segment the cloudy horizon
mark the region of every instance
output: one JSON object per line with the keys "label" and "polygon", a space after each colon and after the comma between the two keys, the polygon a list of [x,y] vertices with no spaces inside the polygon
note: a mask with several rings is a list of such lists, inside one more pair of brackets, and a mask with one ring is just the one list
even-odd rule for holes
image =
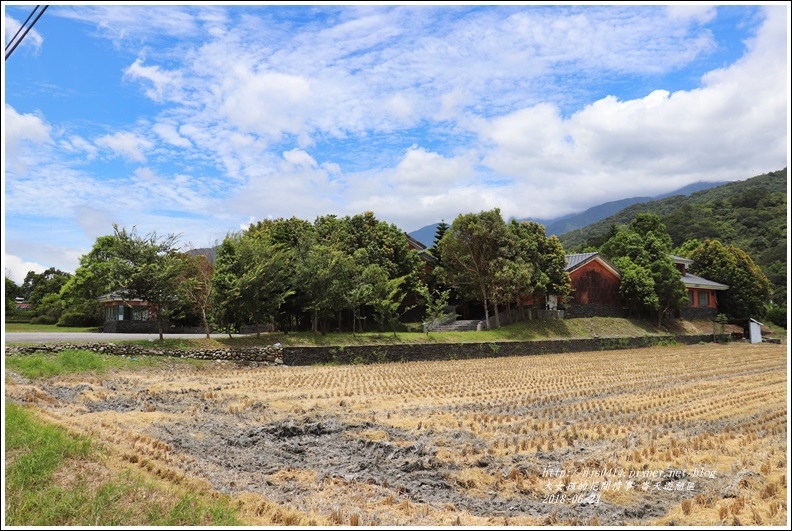
{"label": "cloudy horizon", "polygon": [[[72,273],[99,236],[112,233],[113,223],[145,233],[178,234],[182,244],[205,248],[257,220],[296,217],[310,221],[325,214],[354,215],[367,211],[407,232],[465,213],[499,208],[505,217],[545,219],[581,212],[594,205],[629,197],[660,195],[692,183],[742,180],[786,167],[789,151],[789,4],[573,5],[375,4],[321,5],[52,5],[4,65],[4,270],[19,284],[27,271],[54,267]],[[34,6],[4,4],[4,33],[7,44]]]}

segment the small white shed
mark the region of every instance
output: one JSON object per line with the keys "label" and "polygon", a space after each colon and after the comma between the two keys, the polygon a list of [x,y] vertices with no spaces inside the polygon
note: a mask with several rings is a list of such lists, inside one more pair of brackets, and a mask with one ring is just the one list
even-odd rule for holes
{"label": "small white shed", "polygon": [[764,325],[752,318],[749,321],[749,339],[750,343],[759,343],[762,341],[761,328]]}

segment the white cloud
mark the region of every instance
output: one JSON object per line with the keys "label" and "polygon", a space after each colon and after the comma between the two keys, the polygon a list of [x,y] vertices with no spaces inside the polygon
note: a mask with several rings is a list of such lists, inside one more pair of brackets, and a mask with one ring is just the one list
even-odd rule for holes
{"label": "white cloud", "polygon": [[84,203],[75,205],[73,209],[73,215],[77,223],[82,229],[88,241],[94,241],[101,236],[111,234],[113,224],[118,222],[118,217],[111,212],[112,209],[102,208],[98,205]]}
{"label": "white cloud", "polygon": [[237,66],[223,85],[224,94],[221,99],[220,113],[226,116],[232,125],[242,130],[264,135],[277,140],[282,133],[300,133],[312,106],[312,90],[309,82],[304,77],[272,72],[255,73],[241,66]]}
{"label": "white cloud", "polygon": [[152,148],[152,143],[145,139],[131,132],[121,132],[110,135],[106,135],[95,139],[95,144],[99,147],[109,149],[117,155],[134,162],[144,162],[146,158],[143,151]]}
{"label": "white cloud", "polygon": [[152,130],[156,133],[166,142],[174,146],[184,148],[190,148],[193,146],[190,140],[180,135],[175,126],[169,123],[157,123],[152,126]]}
{"label": "white cloud", "polygon": [[79,155],[84,154],[90,160],[94,159],[98,153],[98,149],[96,146],[80,136],[75,135],[61,141],[60,146],[64,151],[73,153]]}
{"label": "white cloud", "polygon": [[[22,23],[5,13],[4,14],[4,40],[6,48],[6,53],[11,50],[11,46],[16,46],[14,53],[18,53],[21,48],[33,48],[37,53],[43,43],[43,39],[40,33],[36,29],[31,29],[25,34],[26,29],[21,29]],[[30,22],[34,20],[36,16],[43,12],[39,10],[27,23],[25,27],[30,29]]]}
{"label": "white cloud", "polygon": [[665,7],[670,19],[675,20],[691,20],[700,23],[707,23],[713,20],[717,15],[716,6],[710,5],[697,4],[690,2],[689,3],[669,5]]}
{"label": "white cloud", "polygon": [[28,272],[33,271],[36,273],[42,273],[47,270],[50,266],[45,266],[35,262],[26,261],[19,257],[14,255],[10,255],[5,253],[3,263],[4,275],[14,281],[19,286],[21,286]]}
{"label": "white cloud", "polygon": [[[716,10],[709,6],[593,6],[537,7],[361,5],[314,7],[321,15],[311,22],[278,19],[283,6],[235,9],[172,6],[173,19],[146,24],[153,12],[139,7],[63,6],[52,13],[93,24],[126,51],[124,81],[150,100],[134,123],[116,125],[118,133],[101,136],[75,118],[59,121],[57,134],[40,113],[19,113],[6,105],[6,147],[9,160],[6,203],[14,214],[49,215],[81,227],[88,248],[95,233],[106,233],[111,221],[151,231],[182,233],[199,244],[258,218],[296,216],[310,220],[321,214],[353,215],[367,210],[410,231],[442,219],[451,222],[458,214],[500,207],[505,217],[555,217],[620,197],[661,193],[698,180],[740,179],[786,166],[788,90],[786,7],[768,8],[769,17],[742,60],[692,80],[688,89],[669,91],[662,76],[686,73],[683,68],[712,52],[718,44],[707,25]],[[590,98],[590,92],[640,78],[642,95]],[[144,167],[107,171],[112,161],[98,155],[106,150]]]}
{"label": "white cloud", "polygon": [[288,167],[297,167],[301,166],[309,168],[314,168],[318,166],[314,158],[310,156],[306,151],[295,149],[283,153],[284,160],[288,163]]}
{"label": "white cloud", "polygon": [[17,142],[25,140],[40,144],[51,142],[50,134],[51,132],[51,126],[45,122],[41,116],[34,114],[19,114],[10,104],[5,104],[5,114],[4,112],[6,141]]}
{"label": "white cloud", "polygon": [[35,164],[35,150],[29,150],[25,149],[27,143],[38,147],[51,144],[52,140],[51,136],[52,128],[41,116],[32,113],[20,114],[10,105],[6,103],[4,107],[4,133],[5,143],[4,147],[5,157],[5,164],[18,171],[24,172],[26,167],[30,164]]}
{"label": "white cloud", "polygon": [[[787,92],[768,82],[767,73],[784,69],[786,62],[779,41],[785,34],[779,30],[782,20],[771,18],[751,45],[745,57],[730,67],[710,73],[703,78],[701,88],[676,91],[655,90],[642,98],[625,101],[609,96],[591,104],[564,120],[553,106],[544,104],[516,111],[502,117],[480,123],[477,127],[482,139],[493,146],[484,158],[484,163],[498,173],[514,176],[518,183],[514,193],[525,198],[523,215],[552,216],[578,211],[585,206],[613,199],[613,190],[618,190],[623,197],[659,194],[698,180],[729,180],[748,177],[786,166],[787,140],[783,133],[789,109]],[[561,198],[568,202],[567,210],[558,199],[553,207],[542,196]]]}
{"label": "white cloud", "polygon": [[447,158],[437,153],[427,151],[426,149],[414,146],[407,151],[402,159],[394,169],[392,176],[386,178],[397,188],[404,186],[409,188],[408,195],[413,197],[416,192],[432,192],[443,189],[451,185],[457,185],[468,182],[474,178],[475,174],[473,166],[475,162],[470,153],[459,157]]}
{"label": "white cloud", "polygon": [[138,39],[142,38],[153,39],[164,35],[186,37],[198,35],[199,26],[194,15],[195,8],[189,6],[169,5],[151,5],[138,6],[121,4],[115,5],[102,5],[58,6],[57,16],[95,25],[97,30],[118,45],[129,39]]}
{"label": "white cloud", "polygon": [[132,81],[141,80],[148,82],[151,86],[144,91],[148,97],[157,102],[162,102],[166,100],[180,100],[184,97],[181,91],[184,82],[180,73],[167,71],[157,66],[143,66],[144,57],[138,57],[135,62],[124,71],[124,78]]}

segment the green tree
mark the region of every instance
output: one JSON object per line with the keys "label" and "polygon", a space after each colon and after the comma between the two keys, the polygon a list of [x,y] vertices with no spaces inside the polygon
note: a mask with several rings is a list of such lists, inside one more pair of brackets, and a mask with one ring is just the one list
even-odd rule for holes
{"label": "green tree", "polygon": [[[358,330],[363,332],[363,322],[366,318],[365,312],[365,308],[373,304],[375,296],[373,281],[379,274],[380,268],[376,264],[372,264],[364,268],[358,264],[359,258],[352,257],[355,262],[351,269],[352,281],[350,284],[350,290],[347,295],[347,303],[352,312],[352,332],[354,336]],[[359,250],[362,254],[366,250]]]}
{"label": "green tree", "polygon": [[291,271],[290,254],[282,244],[273,244],[253,234],[246,234],[241,239],[237,257],[241,264],[242,273],[238,280],[239,297],[243,311],[256,327],[257,336],[260,335],[259,326],[262,322],[274,322],[278,312],[288,297],[294,293],[290,283]]}
{"label": "green tree", "polygon": [[443,219],[437,226],[435,231],[433,243],[429,250],[439,261],[440,257],[440,254],[438,250],[438,245],[441,240],[450,227]]}
{"label": "green tree", "polygon": [[636,307],[656,315],[659,327],[665,314],[682,306],[687,300],[687,291],[671,256],[672,241],[659,217],[653,214],[642,213],[637,215],[628,228],[621,229],[601,247],[601,252],[613,261],[623,274],[620,290],[621,294]]}
{"label": "green tree", "polygon": [[396,338],[396,326],[402,314],[412,308],[410,307],[403,307],[402,303],[407,295],[402,286],[406,279],[405,277],[393,278],[388,278],[380,267],[380,274],[379,278],[374,280],[372,284],[374,295],[372,302],[375,318],[383,330],[386,325],[389,325]]}
{"label": "green tree", "polygon": [[713,281],[728,285],[729,289],[719,293],[719,311],[734,318],[754,318],[761,319],[765,317],[770,296],[770,284],[767,278],[747,253],[733,245],[725,246],[719,240],[707,240],[690,254],[693,263],[690,267],[690,272]]}
{"label": "green tree", "polygon": [[476,214],[464,214],[457,217],[438,245],[443,266],[436,268],[435,272],[441,281],[451,285],[463,296],[469,297],[482,303],[484,307],[487,326],[489,329],[489,308],[494,296],[493,288],[497,283],[496,273],[503,268],[501,248],[508,239],[508,230],[498,208]]}
{"label": "green tree", "polygon": [[673,250],[673,254],[680,257],[689,258],[692,252],[700,246],[702,242],[696,238],[687,240],[681,245]]}
{"label": "green tree", "polygon": [[24,296],[22,294],[21,286],[18,286],[9,276],[5,276],[5,289],[4,294],[6,315],[15,315],[17,311],[16,308],[16,298]]}
{"label": "green tree", "polygon": [[107,237],[99,237],[95,243],[92,251],[80,258],[80,265],[75,272],[74,276],[63,286],[59,295],[63,308],[63,312],[57,324],[61,326],[95,326],[100,325],[104,317],[101,304],[98,300],[99,297],[112,291],[111,279],[103,274],[108,270],[106,263],[91,260],[96,247],[106,243]]}
{"label": "green tree", "polygon": [[559,240],[555,235],[547,237],[545,227],[537,222],[519,222],[513,219],[509,225],[509,229],[516,236],[518,249],[517,253],[524,261],[533,265],[533,274],[530,283],[526,284],[518,296],[532,295],[538,297],[553,295],[561,298],[568,296],[571,290],[571,281],[566,268],[566,256]]}
{"label": "green tree", "polygon": [[[608,240],[614,236],[618,231],[618,226],[611,222],[606,232],[592,236],[587,239],[582,251],[580,252],[596,252],[597,249]],[[586,249],[590,249],[592,251],[587,251]]]}
{"label": "green tree", "polygon": [[63,300],[61,299],[60,292],[55,293],[49,293],[45,295],[38,301],[36,313],[39,315],[38,319],[46,318],[44,322],[55,323],[62,317],[65,308]]}
{"label": "green tree", "polygon": [[[377,300],[388,291],[380,283],[400,278],[398,285],[401,292],[397,298],[402,306],[394,311],[400,316],[412,307],[417,295],[416,289],[420,282],[422,262],[417,252],[409,248],[406,234],[394,225],[377,219],[371,211],[341,218],[334,216],[321,216],[314,222],[317,244],[336,250],[351,259],[344,266],[348,272],[347,284],[336,282],[340,297],[346,301],[342,308],[351,312],[353,331],[356,323],[365,319],[366,309],[376,314],[376,308],[383,308],[393,303],[393,299]],[[336,309],[340,328],[342,324],[341,311]]]}
{"label": "green tree", "polygon": [[114,224],[115,252],[111,259],[114,263],[113,268],[115,272],[121,274],[121,280],[116,286],[125,298],[140,299],[147,302],[156,322],[160,341],[164,339],[164,328],[171,310],[177,302],[177,280],[179,272],[179,264],[176,257],[178,236],[174,235],[159,236],[155,231],[144,235],[139,235],[134,226],[130,232]]}
{"label": "green tree", "polygon": [[214,268],[208,258],[201,254],[186,254],[179,255],[180,264],[177,284],[178,288],[178,296],[180,300],[189,301],[198,312],[201,319],[201,323],[207,339],[210,339],[211,327],[209,321],[212,300],[213,286],[212,280]]}
{"label": "green tree", "polygon": [[329,315],[346,307],[349,299],[348,294],[352,290],[351,281],[354,264],[350,256],[326,244],[314,244],[308,243],[298,254],[295,275],[295,282],[302,287],[305,297],[305,310],[310,311],[312,322],[312,330],[316,333],[327,334],[327,319]]}
{"label": "green tree", "polygon": [[[72,273],[64,272],[53,267],[41,273],[28,272],[25,278],[21,289],[24,293],[25,298],[30,304],[35,315],[40,316],[46,316],[56,320],[59,318],[62,312],[62,304],[56,301],[62,288],[68,281],[72,277]],[[48,299],[43,308],[41,303],[43,299]]]}
{"label": "green tree", "polygon": [[[174,235],[160,236],[153,232],[144,236],[138,234],[135,227],[130,231],[113,224],[114,234],[97,238],[92,250],[80,259],[81,266],[63,287],[61,295],[67,308],[76,308],[83,313],[88,308],[97,308],[96,298],[109,292],[116,292],[126,299],[140,299],[147,302],[156,322],[160,340],[164,339],[164,325],[176,300],[176,281],[179,269],[175,257],[178,237]],[[69,314],[65,312],[61,320]]]}
{"label": "green tree", "polygon": [[500,249],[507,255],[496,258],[492,265],[493,276],[490,290],[494,311],[496,329],[501,326],[499,307],[501,304],[505,305],[509,316],[511,304],[526,294],[530,289],[531,281],[534,274],[534,266],[522,257],[506,251],[506,247]]}
{"label": "green tree", "polygon": [[105,235],[97,238],[91,250],[79,259],[80,264],[74,274],[63,287],[60,294],[64,309],[58,324],[62,326],[93,326],[101,324],[104,318],[101,305],[97,298],[117,290],[124,284],[124,273],[119,271],[115,260],[117,241],[114,235]]}
{"label": "green tree", "polygon": [[306,292],[296,280],[296,272],[299,267],[300,254],[306,248],[316,243],[317,239],[316,230],[311,222],[293,217],[286,219],[282,218],[261,221],[249,228],[247,232],[250,236],[256,234],[272,245],[280,245],[288,255],[291,271],[291,279],[288,285],[293,294],[285,299],[278,316],[279,325],[285,332],[300,328],[300,322],[308,305]]}
{"label": "green tree", "polygon": [[428,335],[434,324],[442,324],[443,319],[447,317],[447,310],[451,294],[451,290],[432,290],[427,286],[422,284],[419,288],[419,293],[423,301],[424,307],[424,316],[425,330]]}
{"label": "green tree", "polygon": [[217,251],[214,269],[212,277],[212,284],[210,300],[212,310],[211,314],[216,322],[224,327],[229,336],[232,337],[232,329],[237,328],[242,320],[242,296],[240,288],[240,279],[243,272],[243,265],[239,257],[239,242],[241,237],[240,233],[229,233],[224,239]]}

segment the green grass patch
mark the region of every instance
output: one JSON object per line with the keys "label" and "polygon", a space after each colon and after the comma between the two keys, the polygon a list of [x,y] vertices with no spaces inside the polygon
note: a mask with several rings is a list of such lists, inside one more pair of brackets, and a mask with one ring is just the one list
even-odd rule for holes
{"label": "green grass patch", "polygon": [[[75,436],[61,428],[38,420],[31,411],[8,402],[5,406],[6,482],[6,524],[14,526],[195,526],[232,526],[241,524],[238,512],[227,496],[215,498],[200,493],[179,491],[143,477],[140,473],[127,470],[114,475],[101,465],[101,451],[86,437]],[[84,470],[94,470],[85,463],[91,463],[107,472],[99,479]]]}
{"label": "green grass patch", "polygon": [[45,378],[62,374],[95,371],[102,372],[115,363],[109,357],[85,350],[68,350],[57,354],[45,353],[39,353],[27,355],[10,356],[6,358],[6,366],[28,378]]}
{"label": "green grass patch", "polygon": [[91,454],[91,445],[89,439],[68,436],[64,430],[56,426],[43,424],[36,421],[31,413],[8,402],[5,406],[5,446],[7,455],[11,453],[13,462],[6,470],[6,495],[19,490],[33,490],[46,488],[49,479],[64,459],[84,457]]}
{"label": "green grass patch", "polygon": [[5,333],[60,333],[83,332],[99,332],[99,329],[95,327],[60,327],[56,325],[21,323],[7,322],[5,324]]}
{"label": "green grass patch", "polygon": [[206,367],[210,362],[203,360],[157,356],[121,356],[101,354],[86,350],[66,350],[59,353],[51,353],[43,352],[26,355],[7,356],[5,360],[6,367],[29,379],[52,377],[58,375],[71,373],[92,372],[100,374],[116,368],[122,369],[135,368],[154,368],[161,369],[176,364],[187,364],[199,368]]}

